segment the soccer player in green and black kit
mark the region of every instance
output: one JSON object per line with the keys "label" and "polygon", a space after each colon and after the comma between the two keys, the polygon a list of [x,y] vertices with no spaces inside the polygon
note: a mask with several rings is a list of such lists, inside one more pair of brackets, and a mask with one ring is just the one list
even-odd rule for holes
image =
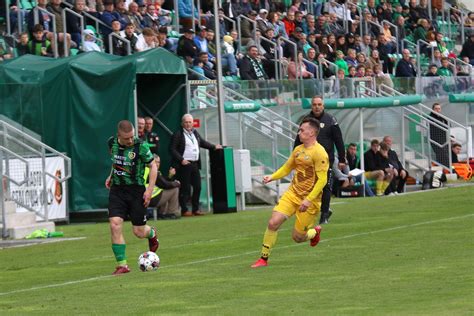
{"label": "soccer player in green and black kit", "polygon": [[[118,123],[118,131],[116,137],[111,137],[108,142],[112,163],[112,168],[110,176],[106,179],[105,186],[110,189],[109,200],[109,220],[111,232],[112,248],[118,264],[113,274],[116,275],[130,272],[126,258],[125,250],[126,246],[124,237],[122,231],[123,221],[128,216],[131,220],[133,227],[133,232],[139,239],[148,238],[150,251],[156,252],[159,246],[156,229],[146,225],[146,215],[147,207],[150,201],[157,174],[157,168],[148,146],[144,145],[142,141],[135,137],[134,127],[130,121],[123,120]],[[145,189],[144,182],[144,177],[145,166],[150,167],[149,184],[148,189]]]}

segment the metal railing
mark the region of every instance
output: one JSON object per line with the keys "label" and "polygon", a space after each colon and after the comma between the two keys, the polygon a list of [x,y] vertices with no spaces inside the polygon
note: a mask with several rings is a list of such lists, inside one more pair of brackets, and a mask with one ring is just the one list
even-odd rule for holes
{"label": "metal railing", "polygon": [[242,43],[241,24],[241,20],[243,19],[249,21],[249,23],[253,24],[253,39],[256,45],[257,41],[256,31],[257,29],[257,22],[243,15],[239,15],[237,18],[237,22],[238,40],[238,49],[241,53],[242,51]]}
{"label": "metal railing", "polygon": [[114,54],[113,48],[113,37],[114,37],[119,41],[121,41],[125,43],[127,47],[127,55],[130,55],[131,53],[131,44],[129,40],[120,36],[120,35],[113,32],[112,32],[108,35],[109,47],[109,54]]}
{"label": "metal railing", "polygon": [[[51,19],[53,31],[52,30],[53,36],[53,40],[52,42],[54,47],[53,48],[53,53],[55,58],[59,57],[58,50],[58,36],[56,26],[56,16],[47,10],[37,6],[34,10],[33,8],[34,14],[34,18],[35,24],[39,21],[38,10],[46,14],[51,17]],[[65,44],[65,47],[67,47],[66,39],[64,35],[63,40]],[[65,51],[67,50],[66,48]]]}
{"label": "metal railing", "polygon": [[264,40],[263,41],[270,44],[274,49],[274,60],[273,60],[275,71],[275,79],[281,79],[281,73],[279,70],[282,68],[278,66],[280,65],[278,55],[277,44],[274,42],[268,39],[263,36],[258,36],[257,46],[260,52],[261,46],[260,41]]}
{"label": "metal railing", "polygon": [[383,20],[381,25],[386,24],[394,28],[395,32],[396,42],[395,40],[397,50],[397,54],[401,53],[400,52],[399,41],[399,31],[398,26],[386,20]]}
{"label": "metal railing", "polygon": [[421,47],[420,43],[424,44],[431,49],[431,59],[433,63],[434,57],[434,47],[432,46],[427,42],[421,39],[418,39],[417,42],[416,48],[417,58],[416,56],[417,62],[417,76],[420,77],[421,77]]}
{"label": "metal railing", "polygon": [[[0,205],[2,208],[2,219],[3,223],[2,236],[6,236],[5,213],[5,198],[15,202],[18,206],[34,213],[42,219],[46,221],[50,219],[48,199],[52,193],[48,192],[47,183],[47,179],[51,178],[58,184],[64,184],[71,176],[71,159],[68,157],[2,120],[0,120],[0,178],[2,179],[0,187]],[[46,160],[51,156],[57,157],[63,160],[64,166],[64,173],[53,173],[47,171],[46,164]],[[29,194],[37,197],[29,199],[29,204],[24,196]],[[12,194],[12,184],[14,187],[18,194]],[[30,186],[34,183],[34,191]],[[34,193],[38,195],[32,195]]]}
{"label": "metal railing", "polygon": [[[83,35],[84,25],[84,17],[80,14],[68,8],[64,8],[61,14],[62,14],[63,28],[63,34],[67,34],[67,16],[66,18],[67,13],[71,14],[79,18],[80,20],[81,37],[81,41],[80,43],[76,43],[78,48],[82,46]],[[67,46],[65,43],[65,56],[69,56],[69,53],[66,48]],[[66,43],[65,38],[64,41]]]}
{"label": "metal railing", "polygon": [[283,42],[287,44],[285,45],[291,45],[293,48],[293,54],[292,58],[296,65],[296,78],[302,78],[302,73],[299,69],[298,64],[298,55],[297,44],[294,42],[288,39],[281,37],[280,36],[277,40],[278,45],[281,46],[282,41]]}

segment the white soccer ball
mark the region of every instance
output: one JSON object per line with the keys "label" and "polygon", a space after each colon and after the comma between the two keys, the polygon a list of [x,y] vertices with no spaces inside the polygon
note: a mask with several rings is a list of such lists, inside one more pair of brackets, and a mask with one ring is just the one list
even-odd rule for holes
{"label": "white soccer ball", "polygon": [[143,253],[139,256],[138,261],[139,269],[144,272],[152,271],[156,271],[158,268],[160,264],[160,259],[159,257],[156,253],[149,251]]}

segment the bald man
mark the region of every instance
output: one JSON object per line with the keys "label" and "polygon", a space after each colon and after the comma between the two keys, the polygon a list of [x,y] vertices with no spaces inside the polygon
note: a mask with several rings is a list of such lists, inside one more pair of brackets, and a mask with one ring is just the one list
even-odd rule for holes
{"label": "bald man", "polygon": [[[203,139],[193,126],[193,118],[191,114],[185,114],[182,118],[181,124],[182,128],[177,131],[173,134],[170,146],[170,151],[172,158],[171,164],[176,170],[176,178],[180,181],[181,185],[179,200],[183,217],[205,215],[200,209],[199,200],[201,188],[201,183],[200,170],[201,166],[200,155],[200,147],[210,150],[222,149],[221,145],[215,145]],[[187,203],[191,196],[192,212],[188,210]],[[191,194],[192,187],[192,196]]]}

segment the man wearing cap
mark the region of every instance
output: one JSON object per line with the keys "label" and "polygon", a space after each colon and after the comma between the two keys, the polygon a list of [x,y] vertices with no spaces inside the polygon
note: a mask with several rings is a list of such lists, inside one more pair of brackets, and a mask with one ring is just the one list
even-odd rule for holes
{"label": "man wearing cap", "polygon": [[[242,19],[241,22],[241,42],[243,46],[247,45],[254,38],[255,34],[255,32],[254,23],[253,23],[246,19]],[[251,10],[247,15],[250,20],[255,21],[257,16],[257,12],[253,10]]]}
{"label": "man wearing cap", "polygon": [[189,29],[185,30],[184,35],[180,37],[179,41],[178,39],[177,55],[182,57],[185,58],[188,63],[188,64],[192,64],[194,59],[197,55],[199,51],[196,45],[193,40],[194,34],[194,33],[193,29]]}
{"label": "man wearing cap", "polygon": [[[197,28],[198,33],[194,38],[193,40],[199,52],[203,52],[208,54],[209,61],[212,62],[216,59],[215,58],[209,51],[207,36],[207,29],[203,24],[202,26]],[[212,68],[212,64],[208,65]]]}
{"label": "man wearing cap", "polygon": [[258,30],[262,33],[260,34],[264,34],[267,29],[271,27],[271,25],[268,20],[267,18],[268,12],[266,9],[260,9],[259,14],[256,18],[257,26]]}

